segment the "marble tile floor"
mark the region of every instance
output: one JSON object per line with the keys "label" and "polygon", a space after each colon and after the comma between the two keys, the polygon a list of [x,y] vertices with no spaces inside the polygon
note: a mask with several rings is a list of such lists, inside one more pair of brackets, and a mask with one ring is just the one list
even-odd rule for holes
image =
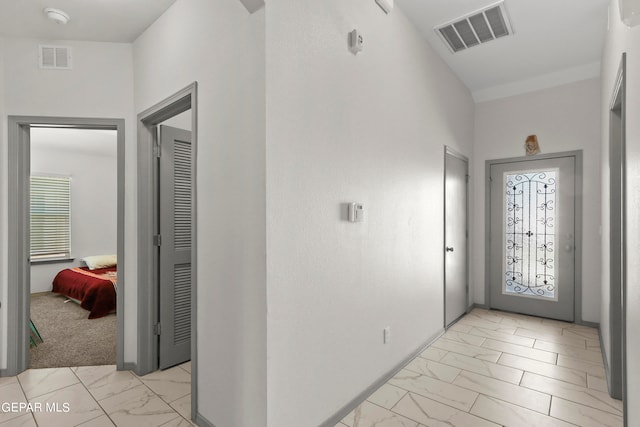
{"label": "marble tile floor", "polygon": [[622,427],[622,401],[611,399],[608,394],[597,329],[563,322],[503,312],[474,309],[454,325],[441,337],[340,422],[335,427],[482,427],[486,426],[547,427],[563,426],[598,427]]}
{"label": "marble tile floor", "polygon": [[[335,427],[422,427],[545,426],[622,427],[622,403],[608,396],[597,330],[583,326],[516,314],[474,309],[339,423]],[[43,410],[33,412],[0,410],[0,427],[34,426],[47,427],[96,426],[190,426],[190,363],[140,377],[128,371],[116,371],[114,366],[102,366],[29,370],[16,377],[0,378],[0,404],[7,402],[40,404]],[[47,404],[61,412],[43,411]]]}
{"label": "marble tile floor", "polygon": [[[30,369],[15,377],[2,377],[0,381],[0,427],[61,427],[146,426],[187,427],[193,425],[190,421],[191,403],[191,366],[188,362],[178,366],[139,377],[129,371],[116,371],[115,366],[96,366],[65,368]],[[20,403],[29,404],[33,411],[19,408]],[[18,406],[5,406],[12,403]]]}

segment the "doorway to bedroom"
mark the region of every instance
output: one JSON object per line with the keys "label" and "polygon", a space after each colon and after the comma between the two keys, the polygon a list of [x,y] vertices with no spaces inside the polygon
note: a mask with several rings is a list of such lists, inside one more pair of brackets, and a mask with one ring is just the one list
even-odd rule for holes
{"label": "doorway to bedroom", "polygon": [[117,131],[107,129],[85,129],[43,126],[30,128],[30,349],[29,368],[42,368],[111,365],[116,365],[117,218]]}
{"label": "doorway to bedroom", "polygon": [[9,136],[9,233],[8,274],[10,286],[7,294],[8,348],[7,368],[2,375],[15,375],[29,368],[63,367],[111,364],[123,368],[124,244],[124,119],[108,119],[11,116],[8,120]]}

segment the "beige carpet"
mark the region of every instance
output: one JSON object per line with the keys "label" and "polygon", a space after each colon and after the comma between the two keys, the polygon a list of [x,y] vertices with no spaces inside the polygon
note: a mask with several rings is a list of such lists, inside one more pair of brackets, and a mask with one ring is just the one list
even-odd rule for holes
{"label": "beige carpet", "polygon": [[96,365],[114,365],[116,361],[116,313],[97,319],[88,319],[89,312],[73,302],[65,303],[66,297],[53,293],[43,293],[31,295],[31,318],[43,338],[44,342],[30,349],[30,368],[64,367]]}

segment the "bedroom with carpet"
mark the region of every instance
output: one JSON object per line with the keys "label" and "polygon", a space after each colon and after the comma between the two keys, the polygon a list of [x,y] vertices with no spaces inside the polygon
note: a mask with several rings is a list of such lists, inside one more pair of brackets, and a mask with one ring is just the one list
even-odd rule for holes
{"label": "bedroom with carpet", "polygon": [[116,317],[117,261],[116,257],[117,239],[117,138],[115,131],[95,129],[80,129],[40,127],[31,129],[30,227],[31,233],[30,368],[42,368],[99,365],[112,365],[116,363]]}

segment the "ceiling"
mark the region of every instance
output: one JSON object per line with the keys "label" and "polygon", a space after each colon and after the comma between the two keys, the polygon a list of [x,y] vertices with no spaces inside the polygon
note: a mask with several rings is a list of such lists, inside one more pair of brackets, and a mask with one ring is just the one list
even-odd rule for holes
{"label": "ceiling", "polygon": [[[0,35],[18,37],[109,42],[132,42],[176,1],[174,0],[0,0]],[[64,10],[71,18],[70,22],[65,25],[58,24],[46,18],[42,10],[47,7]]]}
{"label": "ceiling", "polygon": [[117,132],[114,130],[100,130],[57,128],[33,127],[30,132],[30,140],[32,152],[50,151],[61,152],[65,152],[105,157],[116,157],[117,151]]}
{"label": "ceiling", "polygon": [[609,0],[505,0],[505,7],[515,34],[452,54],[432,28],[494,3],[496,0],[395,0],[397,4],[409,18],[432,46],[470,90],[477,101],[487,100],[574,81],[599,75],[599,64],[607,28]]}
{"label": "ceiling", "polygon": [[[452,54],[434,31],[434,27],[489,5],[496,0],[396,0],[397,6],[402,9],[426,39],[470,90],[476,101],[483,101],[598,76],[600,56],[602,51],[607,22],[609,0],[505,0],[505,6],[515,34]],[[0,35],[32,38],[114,42],[132,42],[176,1],[174,0],[0,0]],[[72,17],[67,25],[56,24],[45,17],[43,11],[46,6],[62,9]],[[241,0],[250,11],[262,5],[262,0]]]}

